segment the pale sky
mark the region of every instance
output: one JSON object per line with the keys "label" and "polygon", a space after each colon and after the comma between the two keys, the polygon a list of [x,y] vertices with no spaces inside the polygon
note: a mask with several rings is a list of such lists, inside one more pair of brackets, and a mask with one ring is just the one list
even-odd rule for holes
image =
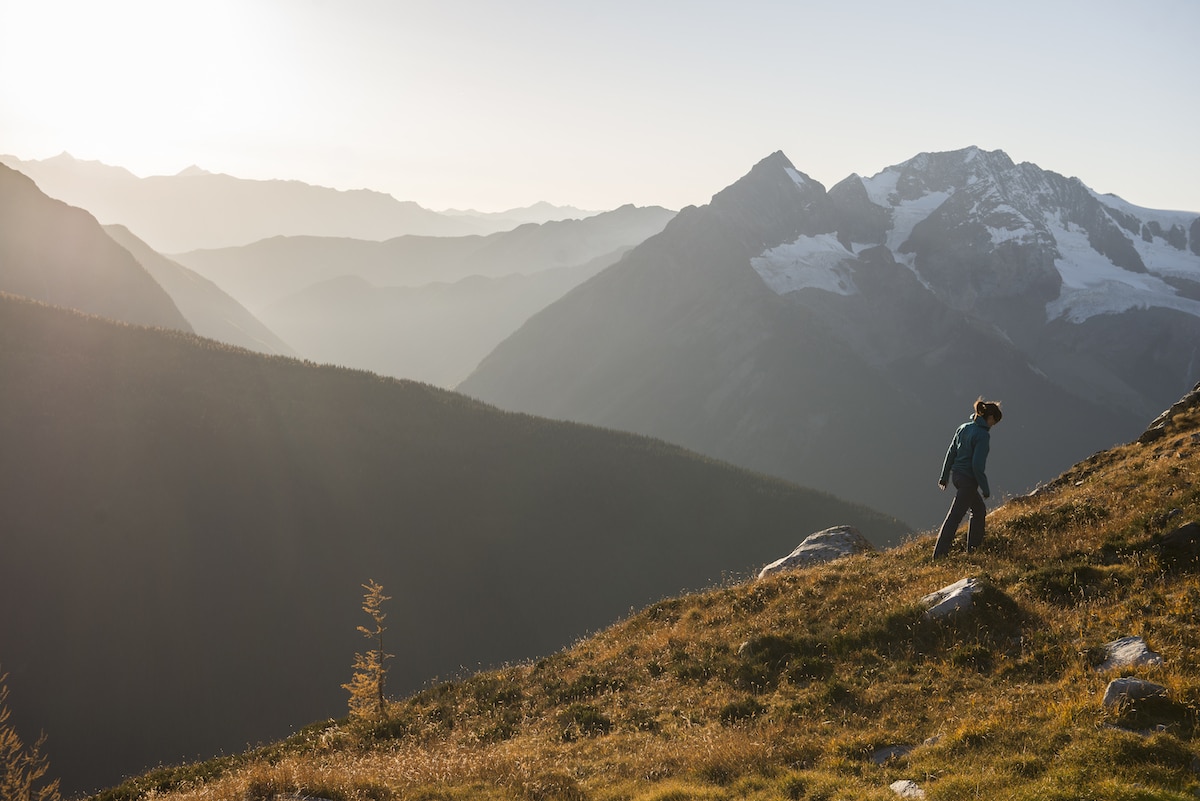
{"label": "pale sky", "polygon": [[853,172],[868,176],[919,153],[979,145],[1072,177],[1143,207],[1200,211],[1200,8],[1198,0],[1011,0],[1007,2],[859,0],[603,0],[0,0],[0,152],[35,160],[62,153],[128,168],[137,175],[173,174],[192,164],[240,177],[293,179],[341,189],[371,188],[432,208],[506,209],[541,201],[601,210],[627,203],[674,208],[703,203],[776,149],[827,188]]}

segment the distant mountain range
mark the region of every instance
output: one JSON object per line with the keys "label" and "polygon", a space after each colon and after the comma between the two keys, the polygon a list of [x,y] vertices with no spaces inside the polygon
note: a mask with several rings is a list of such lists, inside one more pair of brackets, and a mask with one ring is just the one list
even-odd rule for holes
{"label": "distant mountain range", "polygon": [[191,332],[268,354],[292,354],[293,350],[220,288],[190,270],[157,253],[122,226],[102,227],[90,213],[46,196],[28,177],[0,164],[0,291],[129,323]]}
{"label": "distant mountain range", "polygon": [[1141,209],[1032,164],[1015,164],[1003,153],[970,148],[948,153],[925,153],[867,179],[852,175],[829,190],[797,170],[782,153],[773,154],[702,208],[685,208],[661,233],[530,320],[483,362],[459,389],[505,408],[653,435],[723,459],[871,504],[924,528],[938,524],[947,498],[932,490],[949,437],[979,394],[1006,401],[1007,416],[994,437],[990,470],[999,492],[1024,492],[1090,452],[1134,437],[1146,421],[1200,378],[1200,215]]}
{"label": "distant mountain range", "polygon": [[[70,251],[72,258],[56,262],[63,273],[55,291],[33,288],[17,274],[30,270],[37,261],[19,257],[0,264],[0,289],[126,321],[163,325],[265,353],[297,356],[451,387],[463,380],[482,358],[531,315],[618,259],[630,248],[662,229],[675,213],[662,208],[629,206],[579,219],[520,224],[512,230],[492,234],[451,237],[403,236],[382,242],[347,238],[275,236],[247,246],[194,251],[172,257],[163,256],[123,225],[101,226],[91,214],[50,198],[26,176],[0,164],[5,180],[0,186],[0,200],[17,208],[7,221],[14,231],[0,246],[12,248],[43,231],[47,247],[70,248],[81,235],[60,236],[65,226],[85,230],[91,239],[113,239],[121,248],[103,240],[97,248]],[[136,293],[88,284],[97,273],[91,262],[109,257],[119,260],[165,303],[176,305],[175,316],[142,308]],[[87,183],[79,162],[50,160],[34,166],[56,163],[91,192],[99,191],[105,182]],[[543,217],[554,209],[541,203],[524,216]],[[109,294],[122,295],[121,308],[103,301]],[[93,165],[103,176],[120,169]]]}
{"label": "distant mountain range", "polygon": [[159,253],[169,254],[198,249],[243,245],[278,235],[307,235],[382,240],[404,235],[445,236],[481,235],[514,228],[522,224],[590,216],[593,212],[541,203],[527,208],[492,214],[470,211],[436,212],[381,192],[366,190],[341,191],[295,181],[243,179],[191,167],[171,176],[138,177],[124,168],[76,159],[65,153],[46,160],[23,160],[11,155],[0,155],[0,162],[31,177],[47,195],[88,210],[104,224],[122,224]]}
{"label": "distant mountain range", "polygon": [[400,237],[383,242],[317,237],[274,237],[245,247],[194,251],[173,257],[228,291],[306,358],[452,387],[464,379],[492,349],[535,313],[619,259],[629,249],[662,230],[675,213],[661,208],[628,206],[582,219],[523,225],[511,231],[472,237]]}
{"label": "distant mountain range", "polygon": [[360,584],[374,578],[390,595],[391,692],[407,694],[438,675],[549,653],[640,605],[754,570],[820,528],[846,522],[882,542],[907,530],[893,519],[817,492],[715,462],[659,441],[504,412],[433,387],[225,347],[191,335],[118,323],[0,295],[0,533],[0,665],[8,674],[18,730],[48,732],[51,763],[71,791],[96,787],[158,763],[228,753],[318,719],[344,715],[354,652],[360,649]]}

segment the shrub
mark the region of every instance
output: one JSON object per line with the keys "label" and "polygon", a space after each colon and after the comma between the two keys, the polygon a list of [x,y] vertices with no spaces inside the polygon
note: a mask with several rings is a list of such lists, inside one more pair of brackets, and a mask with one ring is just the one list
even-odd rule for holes
{"label": "shrub", "polygon": [[740,721],[754,718],[766,711],[767,707],[751,696],[728,703],[721,709],[718,716],[721,722],[726,725],[731,725]]}
{"label": "shrub", "polygon": [[7,801],[58,801],[60,797],[58,780],[48,779],[49,763],[42,751],[45,741],[44,735],[32,745],[27,745],[9,722],[11,713],[8,706],[7,674],[0,673],[0,797]]}
{"label": "shrub", "polygon": [[382,610],[382,604],[391,597],[383,595],[383,587],[372,580],[366,584],[361,585],[365,590],[362,609],[372,619],[373,627],[358,626],[358,631],[375,643],[376,647],[363,654],[355,654],[354,672],[351,682],[342,686],[350,693],[349,707],[351,714],[360,717],[386,717],[385,682],[387,670],[385,663],[392,655],[385,652],[383,638],[386,627],[382,624],[387,615]]}
{"label": "shrub", "polygon": [[612,720],[596,707],[589,704],[577,704],[569,707],[562,717],[563,741],[575,740],[577,736],[598,736],[608,734],[612,728]]}

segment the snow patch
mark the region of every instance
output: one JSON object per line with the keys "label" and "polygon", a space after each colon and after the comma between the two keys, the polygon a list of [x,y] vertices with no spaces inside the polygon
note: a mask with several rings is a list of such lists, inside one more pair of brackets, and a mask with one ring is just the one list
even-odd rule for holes
{"label": "snow patch", "polygon": [[842,263],[846,260],[854,260],[855,254],[840,243],[835,234],[823,234],[815,236],[803,236],[792,242],[775,247],[752,259],[750,263],[770,289],[780,295],[806,288],[815,288],[846,296],[856,294],[858,290],[849,271]]}
{"label": "snow patch", "polygon": [[1200,216],[1196,212],[1161,210],[1151,209],[1134,205],[1116,195],[1108,194],[1100,194],[1088,188],[1092,196],[1102,204],[1134,217],[1143,222],[1157,221],[1164,229],[1168,229],[1174,225],[1179,225],[1186,231],[1193,220]]}
{"label": "snow patch", "polygon": [[951,196],[952,191],[931,192],[914,200],[900,200],[897,194],[897,187],[901,171],[890,168],[868,179],[861,180],[871,202],[891,211],[893,225],[888,235],[886,246],[895,253],[900,261],[899,249],[908,239],[916,225],[925,219]]}
{"label": "snow patch", "polygon": [[1158,275],[1184,278],[1200,283],[1200,258],[1188,250],[1179,250],[1162,238],[1157,236],[1147,243],[1141,236],[1130,237],[1131,242],[1149,271]]}
{"label": "snow patch", "polygon": [[1000,228],[989,226],[985,226],[989,232],[993,245],[998,245],[1004,242],[1011,241],[1027,242],[1036,239],[1037,233],[1030,225],[1024,225],[1014,228]]}
{"label": "snow patch", "polygon": [[876,205],[887,208],[892,205],[892,196],[896,193],[900,172],[894,169],[888,169],[868,179],[861,179],[870,201]]}
{"label": "snow patch", "polygon": [[1131,272],[1120,267],[1093,249],[1084,230],[1072,223],[1065,225],[1047,214],[1047,225],[1056,242],[1060,257],[1054,261],[1063,281],[1059,297],[1046,305],[1047,320],[1063,317],[1074,323],[1080,323],[1098,314],[1119,313],[1136,308],[1160,307],[1173,309],[1200,317],[1200,302],[1180,297],[1173,288],[1156,275]]}
{"label": "snow patch", "polygon": [[892,209],[893,229],[888,233],[887,246],[894,252],[899,252],[900,247],[909,239],[914,228],[931,214],[951,196],[952,192],[939,191],[929,193],[914,200],[901,202]]}
{"label": "snow patch", "polygon": [[791,167],[786,167],[786,171],[796,185],[801,188],[808,188],[809,182],[798,171]]}
{"label": "snow patch", "polygon": [[[1148,243],[1140,235],[1126,234],[1149,271],[1157,275],[1183,278],[1200,282],[1200,257],[1188,250],[1176,248],[1160,236],[1155,236]],[[1093,196],[1105,206],[1136,219],[1143,225],[1157,223],[1163,233],[1177,227],[1187,234],[1192,224],[1200,215],[1193,212],[1156,210],[1136,206],[1114,195],[1101,195],[1089,189]]]}

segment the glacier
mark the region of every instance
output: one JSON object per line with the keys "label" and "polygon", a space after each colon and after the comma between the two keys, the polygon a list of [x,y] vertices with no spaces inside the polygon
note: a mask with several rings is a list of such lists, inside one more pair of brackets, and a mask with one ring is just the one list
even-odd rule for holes
{"label": "glacier", "polygon": [[797,240],[767,250],[751,260],[751,265],[773,291],[781,295],[804,288],[816,288],[842,295],[858,294],[858,290],[848,269],[842,265],[842,261],[855,259],[857,255],[840,243],[834,233],[812,236],[801,236]]}

